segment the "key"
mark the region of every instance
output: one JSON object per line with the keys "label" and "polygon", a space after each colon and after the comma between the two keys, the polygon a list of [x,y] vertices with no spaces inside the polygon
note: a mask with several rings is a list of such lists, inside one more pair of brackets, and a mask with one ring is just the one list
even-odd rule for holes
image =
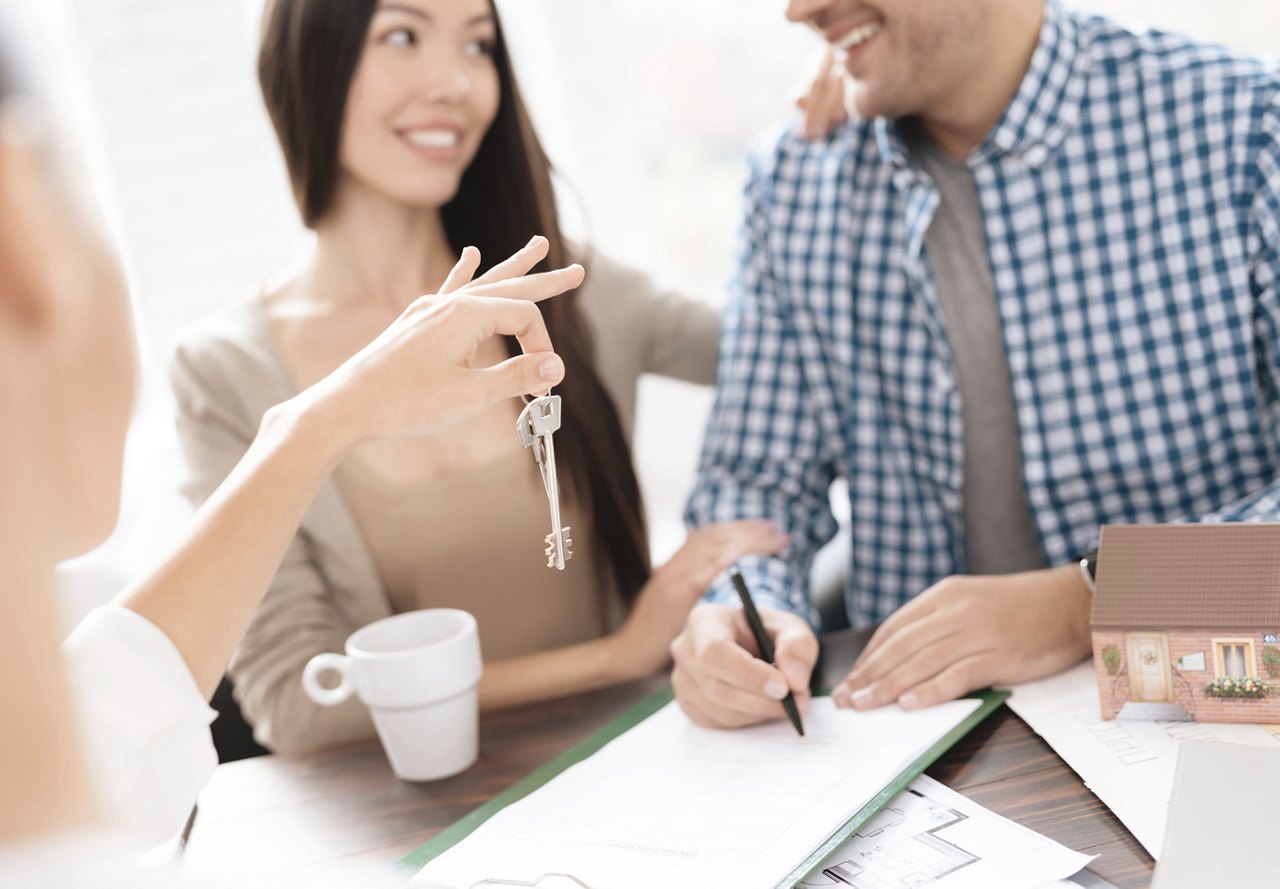
{"label": "key", "polygon": [[545,552],[548,567],[564,570],[566,561],[572,557],[572,541],[569,527],[561,525],[559,489],[554,450],[553,433],[561,427],[561,401],[559,396],[546,395],[528,401],[517,422],[517,432],[523,447],[532,449],[541,474],[549,504],[552,530],[545,538]]}

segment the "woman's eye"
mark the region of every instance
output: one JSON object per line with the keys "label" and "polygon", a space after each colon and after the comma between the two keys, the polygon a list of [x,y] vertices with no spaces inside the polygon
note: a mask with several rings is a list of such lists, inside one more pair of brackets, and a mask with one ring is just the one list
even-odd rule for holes
{"label": "woman's eye", "polygon": [[495,45],[493,39],[478,39],[468,42],[466,48],[467,54],[471,56],[477,56],[492,57],[495,51]]}
{"label": "woman's eye", "polygon": [[381,41],[384,45],[395,46],[413,46],[416,42],[416,38],[413,32],[408,28],[397,28],[384,34]]}

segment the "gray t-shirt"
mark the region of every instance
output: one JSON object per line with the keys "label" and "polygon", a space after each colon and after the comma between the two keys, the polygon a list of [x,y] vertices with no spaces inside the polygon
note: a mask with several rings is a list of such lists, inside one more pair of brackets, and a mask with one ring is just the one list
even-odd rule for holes
{"label": "gray t-shirt", "polygon": [[948,157],[920,135],[909,140],[910,156],[931,176],[942,198],[925,237],[925,248],[934,273],[934,281],[955,366],[963,413],[965,558],[967,574],[999,574],[1044,568],[1044,558],[1028,507],[1023,481],[1020,443],[1009,373],[987,250],[983,215],[972,173],[964,163]]}

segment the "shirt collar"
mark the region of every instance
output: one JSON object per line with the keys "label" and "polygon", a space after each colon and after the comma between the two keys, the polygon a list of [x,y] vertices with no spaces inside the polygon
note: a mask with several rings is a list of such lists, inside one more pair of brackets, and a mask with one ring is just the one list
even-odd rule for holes
{"label": "shirt collar", "polygon": [[[1047,0],[1039,39],[1021,84],[997,125],[971,156],[971,162],[1002,154],[1019,157],[1032,167],[1042,164],[1075,126],[1079,116],[1084,93],[1088,59],[1079,22],[1061,9],[1057,0]],[[877,143],[883,160],[899,169],[911,169],[906,145],[899,127],[891,120],[879,117],[874,123]]]}

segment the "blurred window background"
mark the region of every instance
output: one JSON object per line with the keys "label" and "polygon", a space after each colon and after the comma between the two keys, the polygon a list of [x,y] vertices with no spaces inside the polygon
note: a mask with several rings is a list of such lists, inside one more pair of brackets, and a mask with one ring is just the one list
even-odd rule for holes
{"label": "blurred window background", "polygon": [[[126,463],[126,491],[120,529],[103,549],[66,567],[71,618],[110,594],[121,580],[156,558],[190,516],[176,489],[181,463],[173,435],[165,365],[173,342],[183,328],[245,296],[295,263],[309,242],[297,219],[254,74],[260,0],[39,0],[61,50],[56,75],[72,95],[77,129],[126,262],[136,302],[145,377]],[[559,176],[562,209],[570,233],[700,299],[720,303],[730,263],[745,152],[754,136],[784,118],[817,41],[803,28],[784,22],[782,0],[497,0],[524,93]],[[692,477],[709,391],[670,382],[644,381],[635,444],[658,558],[668,555],[684,538],[679,515]],[[1263,54],[1280,53],[1280,4],[1273,0],[1076,0],[1067,3]]]}

